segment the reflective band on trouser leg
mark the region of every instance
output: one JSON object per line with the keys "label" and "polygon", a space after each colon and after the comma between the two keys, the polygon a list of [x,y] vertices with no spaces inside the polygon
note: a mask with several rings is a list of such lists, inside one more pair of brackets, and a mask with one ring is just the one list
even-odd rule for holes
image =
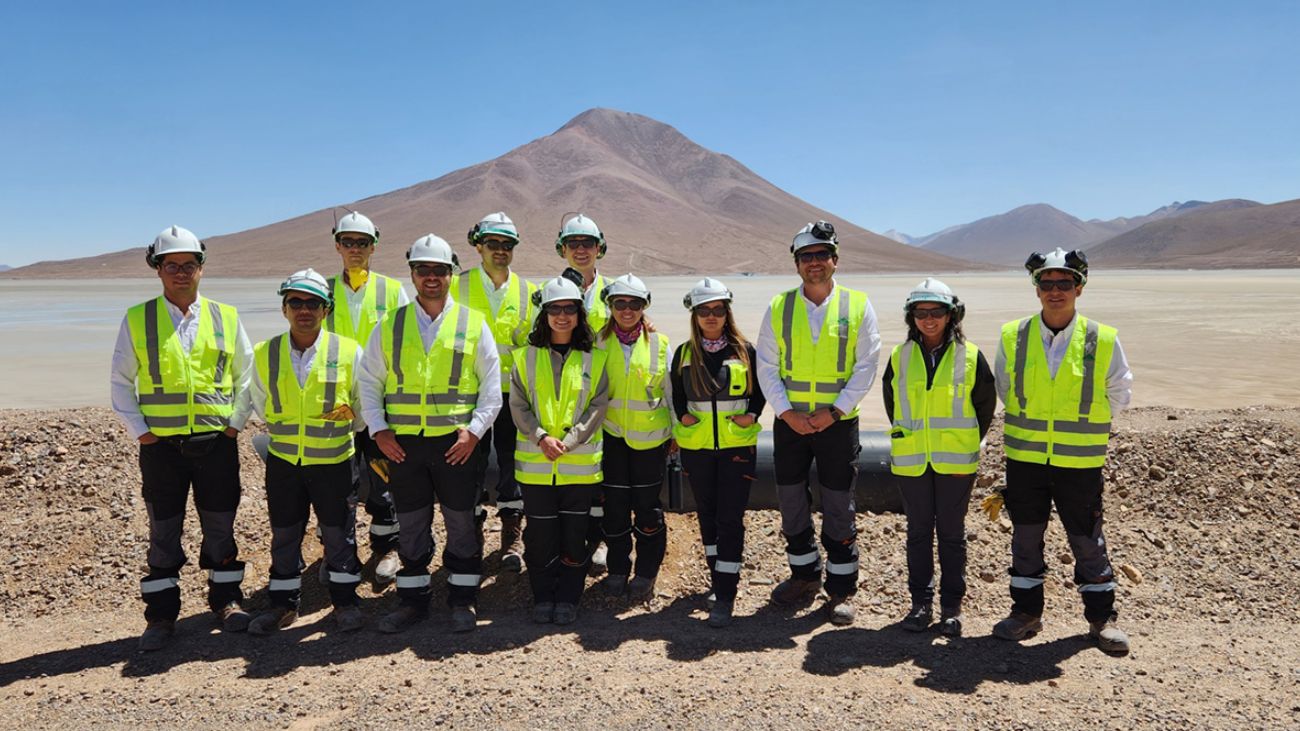
{"label": "reflective band on trouser leg", "polygon": [[213,569],[209,570],[209,580],[213,583],[241,583],[245,574],[242,568],[238,570],[221,570]]}
{"label": "reflective band on trouser leg", "polygon": [[828,560],[826,569],[828,574],[843,575],[852,575],[857,573],[859,569],[859,563],[857,560],[847,563],[835,563]]}
{"label": "reflective band on trouser leg", "polygon": [[1080,593],[1091,592],[1112,592],[1118,589],[1117,582],[1111,581],[1103,583],[1079,585],[1078,590]]}
{"label": "reflective band on trouser leg", "polygon": [[593,505],[590,509],[589,513],[591,517],[598,518],[603,518],[605,514],[604,507],[597,505]]}
{"label": "reflective band on trouser leg", "polygon": [[795,554],[787,552],[788,563],[793,567],[800,567],[811,566],[819,570],[821,568],[819,551],[814,551],[802,554]]}
{"label": "reflective band on trouser leg", "polygon": [[717,544],[705,544],[704,549],[706,557],[716,557],[718,553]]}
{"label": "reflective band on trouser leg", "polygon": [[742,566],[741,562],[717,561],[713,569],[719,573],[736,574],[740,572]]}
{"label": "reflective band on trouser leg", "polygon": [[287,591],[300,591],[302,583],[300,576],[292,579],[282,579],[270,578],[268,586],[268,590],[272,592]]}
{"label": "reflective band on trouser leg", "polygon": [[455,586],[477,588],[481,582],[481,575],[477,574],[449,574],[448,580],[448,584]]}
{"label": "reflective band on trouser leg", "polygon": [[431,583],[431,576],[427,574],[412,576],[404,576],[400,574],[396,577],[395,584],[398,589],[421,589],[430,587]]}
{"label": "reflective band on trouser leg", "polygon": [[355,574],[351,573],[336,572],[331,570],[328,575],[329,582],[339,584],[358,584],[361,580],[361,575],[358,573]]}
{"label": "reflective band on trouser leg", "polygon": [[1043,578],[1014,576],[1010,576],[1010,586],[1014,589],[1033,589],[1042,586],[1045,580]]}
{"label": "reflective band on trouser leg", "polygon": [[179,585],[179,579],[174,577],[167,577],[158,579],[146,580],[141,581],[140,586],[142,595],[153,594],[171,589],[178,589]]}
{"label": "reflective band on trouser leg", "polygon": [[522,498],[517,500],[498,501],[496,504],[499,510],[507,510],[522,511],[524,506]]}
{"label": "reflective band on trouser leg", "polygon": [[378,523],[372,523],[369,530],[370,535],[374,537],[384,537],[396,535],[400,532],[400,527],[396,524],[389,525]]}

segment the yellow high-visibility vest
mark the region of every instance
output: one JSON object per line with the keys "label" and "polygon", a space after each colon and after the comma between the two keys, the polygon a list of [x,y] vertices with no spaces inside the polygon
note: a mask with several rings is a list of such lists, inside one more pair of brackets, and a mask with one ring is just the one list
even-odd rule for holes
{"label": "yellow high-visibility vest", "polygon": [[[852,374],[859,333],[867,308],[868,298],[865,293],[837,285],[832,292],[820,333],[815,346],[812,340],[807,307],[799,288],[780,293],[771,302],[771,324],[778,349],[778,366],[792,409],[804,413],[832,405]],[[843,419],[855,418],[859,412],[856,405]]]}
{"label": "yellow high-visibility vest", "polygon": [[[716,413],[713,400],[709,395],[695,393],[692,379],[687,375],[682,376],[687,395],[687,412],[700,421],[690,427],[674,421],[672,431],[679,448],[691,450],[715,450],[755,446],[762,428],[757,421],[749,427],[739,427],[728,417],[748,414],[749,371],[739,359],[731,358],[724,361],[726,367],[716,403]],[[679,366],[683,369],[691,365],[691,351],[688,347],[683,349]]]}
{"label": "yellow high-visibility vest", "polygon": [[324,419],[325,415],[344,405],[354,410],[360,407],[351,401],[351,386],[361,350],[355,341],[323,330],[304,385],[300,386],[291,363],[291,340],[285,333],[255,345],[254,356],[257,373],[267,391],[265,412],[270,439],[268,451],[293,465],[335,464],[351,458],[353,453],[353,419]]}
{"label": "yellow high-visibility vest", "polygon": [[431,347],[425,352],[420,334],[416,310],[418,303],[412,303],[398,309],[382,322],[381,346],[389,366],[384,398],[387,423],[397,435],[441,436],[469,426],[478,397],[479,381],[474,366],[484,321],[483,316],[467,307],[453,301],[444,310]]}
{"label": "yellow high-visibility vest", "polygon": [[669,342],[666,337],[658,333],[651,333],[646,337],[638,337],[632,346],[631,357],[625,361],[624,350],[616,337],[609,336],[598,345],[607,355],[606,369],[610,386],[610,402],[603,428],[605,432],[625,440],[631,448],[641,450],[650,449],[666,442],[671,435],[671,423],[668,405],[665,398],[664,382],[668,367]]}
{"label": "yellow high-visibility vest", "polygon": [[[561,440],[588,408],[605,369],[607,355],[597,348],[587,352],[570,349],[562,366],[559,385],[554,382],[550,350],[530,346],[514,351],[515,368],[525,389],[525,394],[539,420],[540,426],[551,436]],[[540,446],[532,441],[533,435],[517,431],[515,455],[515,476],[518,483],[542,485],[590,484],[602,482],[603,476],[601,467],[603,429],[596,429],[588,442],[576,446],[554,461],[547,459]]]}
{"label": "yellow high-visibility vest", "polygon": [[161,296],[128,309],[127,320],[133,346],[140,368],[137,375],[138,404],[151,433],[161,437],[221,431],[228,427],[234,404],[234,353],[239,325],[237,312],[234,307],[201,297],[197,301],[200,312],[195,340],[188,354],[184,351],[166,308],[165,298]]}
{"label": "yellow high-visibility vest", "polygon": [[924,474],[928,464],[939,474],[963,475],[972,474],[978,469],[980,446],[979,423],[971,400],[979,349],[971,342],[952,342],[936,367],[932,384],[927,389],[927,370],[921,345],[911,340],[893,348],[891,356],[895,395],[891,429],[891,470],[895,475],[918,476]]}
{"label": "yellow high-visibility vest", "polygon": [[[593,301],[587,311],[587,321],[594,333],[599,333],[611,317],[607,305],[600,295],[603,290],[611,281],[602,275],[597,274],[591,286],[586,292],[594,291]],[[584,300],[586,299],[584,291]]]}
{"label": "yellow high-visibility vest", "polygon": [[324,329],[347,337],[358,343],[366,343],[375,327],[400,306],[401,283],[396,279],[371,271],[368,276],[357,322],[353,323],[347,297],[348,289],[345,275],[330,277],[329,282],[333,298],[334,306],[323,322]]}
{"label": "yellow high-visibility vest", "polygon": [[506,291],[498,311],[494,314],[480,275],[475,270],[453,276],[450,289],[456,302],[467,306],[484,316],[487,321],[495,339],[500,361],[502,393],[509,393],[513,350],[525,346],[537,313],[537,307],[531,303],[531,294],[537,290],[536,285],[511,272],[506,287]]}

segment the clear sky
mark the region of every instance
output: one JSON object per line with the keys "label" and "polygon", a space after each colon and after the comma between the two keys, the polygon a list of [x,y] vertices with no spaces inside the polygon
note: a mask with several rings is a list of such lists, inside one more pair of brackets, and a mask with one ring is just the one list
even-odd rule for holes
{"label": "clear sky", "polygon": [[1047,202],[1082,218],[1139,215],[1174,200],[1244,197],[1270,203],[1300,197],[1300,2],[836,2],[802,3],[439,2],[73,3],[53,1],[2,5],[0,56],[0,264],[92,254],[145,243],[172,222],[206,236],[241,230],[441,176],[552,132],[588,107],[601,106],[636,112],[667,122],[709,149],[730,154],[777,186],[868,228],[923,234],[1030,203]]}

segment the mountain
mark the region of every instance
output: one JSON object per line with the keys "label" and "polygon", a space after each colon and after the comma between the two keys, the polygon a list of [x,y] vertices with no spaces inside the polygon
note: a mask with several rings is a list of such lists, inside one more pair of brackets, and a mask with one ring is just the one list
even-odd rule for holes
{"label": "mountain", "polygon": [[911,245],[916,245],[916,239],[909,235],[898,231],[894,229],[891,229],[881,234],[884,237],[902,244]]}
{"label": "mountain", "polygon": [[1178,268],[1300,268],[1300,199],[1270,205],[1224,206],[1206,205],[1173,217],[1153,221],[1091,247],[1087,251],[1091,263],[1105,267]]}
{"label": "mountain", "polygon": [[[500,157],[408,187],[345,204],[375,219],[382,236],[374,264],[378,271],[399,274],[405,270],[403,253],[412,241],[430,230],[447,239],[467,266],[478,262],[477,254],[465,243],[465,233],[483,214],[504,209],[518,224],[524,241],[516,251],[516,269],[535,278],[563,269],[553,245],[564,211],[584,211],[597,221],[606,235],[609,249],[599,268],[605,273],[679,274],[793,271],[788,249],[790,239],[803,223],[821,218],[834,222],[841,239],[841,268],[850,271],[947,271],[984,267],[899,244],[853,224],[777,188],[734,159],[699,146],[672,127],[641,115],[600,108],[583,112],[555,132],[511,150]],[[332,273],[340,265],[329,235],[334,220],[330,208],[253,229],[207,238],[209,276],[280,276],[307,265]],[[10,276],[63,277],[144,275],[139,247],[86,259],[39,263],[16,270]],[[161,220],[145,227],[150,232],[174,222]]]}
{"label": "mountain", "polygon": [[0,272],[10,271],[13,267],[6,265],[0,264]]}

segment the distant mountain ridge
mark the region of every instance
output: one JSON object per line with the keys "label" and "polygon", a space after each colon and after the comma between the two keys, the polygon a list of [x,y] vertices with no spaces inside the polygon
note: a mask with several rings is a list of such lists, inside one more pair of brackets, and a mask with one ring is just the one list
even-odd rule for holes
{"label": "distant mountain ridge", "polygon": [[1197,207],[1182,214],[1152,221],[1087,249],[1090,261],[1102,266],[1156,268],[1300,268],[1300,199],[1273,204],[1240,206],[1210,204]]}

